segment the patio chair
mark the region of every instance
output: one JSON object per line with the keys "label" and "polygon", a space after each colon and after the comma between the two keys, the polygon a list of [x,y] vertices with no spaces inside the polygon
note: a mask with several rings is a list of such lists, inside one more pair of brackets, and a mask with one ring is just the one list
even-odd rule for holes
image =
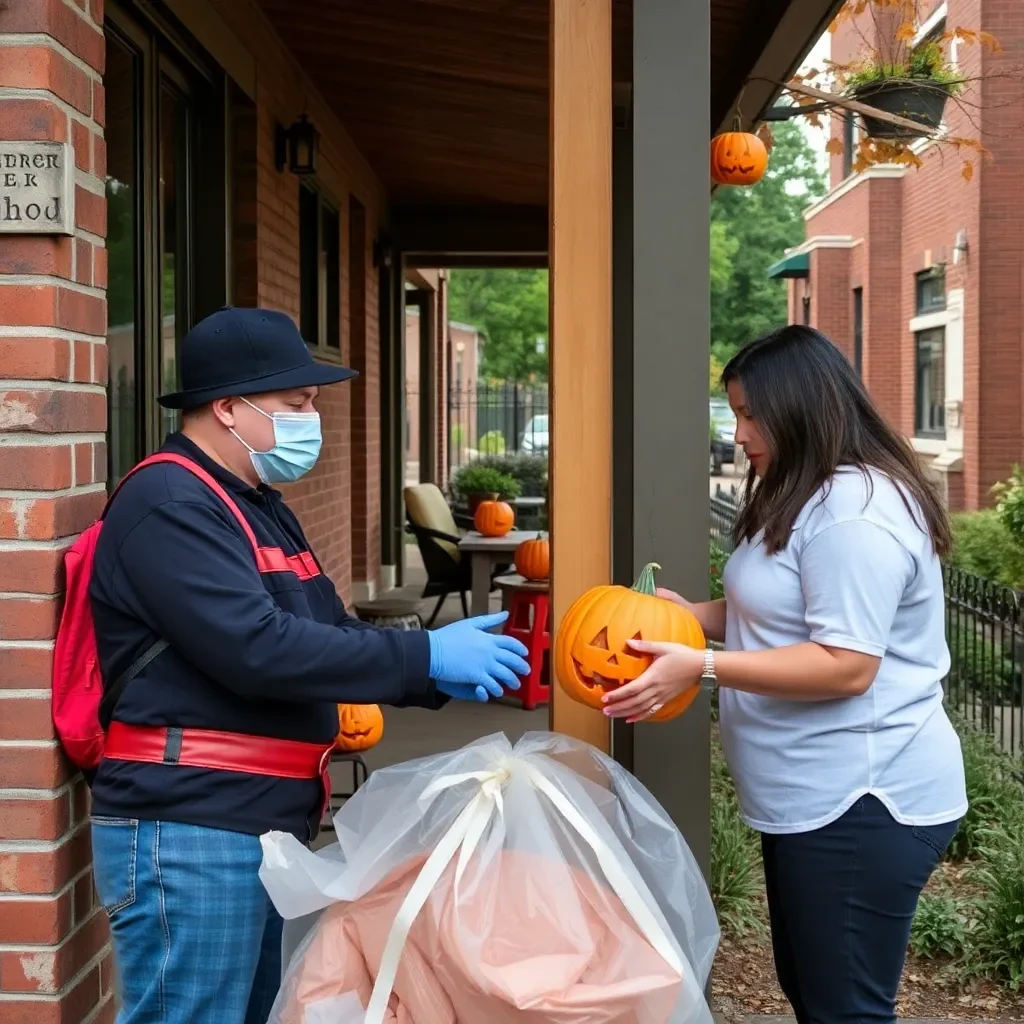
{"label": "patio chair", "polygon": [[422,598],[439,597],[425,628],[433,625],[447,595],[459,592],[464,617],[469,615],[466,594],[471,588],[471,561],[463,557],[458,547],[460,537],[456,520],[440,489],[433,483],[424,483],[405,488],[404,493],[408,529],[416,539],[428,578],[422,594]]}

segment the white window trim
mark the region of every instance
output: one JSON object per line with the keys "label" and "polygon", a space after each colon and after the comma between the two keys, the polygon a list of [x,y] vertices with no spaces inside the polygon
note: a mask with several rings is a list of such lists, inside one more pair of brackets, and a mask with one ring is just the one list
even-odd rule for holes
{"label": "white window trim", "polygon": [[909,322],[909,330],[914,334],[928,330],[947,327],[951,319],[949,308],[913,317]]}
{"label": "white window trim", "polygon": [[913,436],[909,439],[914,450],[919,454],[933,456],[938,456],[944,454],[947,447],[945,439],[939,438]]}

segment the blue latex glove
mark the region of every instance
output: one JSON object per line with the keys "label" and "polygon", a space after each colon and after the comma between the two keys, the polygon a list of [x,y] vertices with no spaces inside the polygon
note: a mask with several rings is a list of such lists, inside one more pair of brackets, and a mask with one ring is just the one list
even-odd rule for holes
{"label": "blue latex glove", "polygon": [[487,631],[506,622],[508,612],[465,619],[428,633],[430,648],[430,675],[441,692],[458,699],[486,702],[489,696],[501,697],[504,687],[515,690],[521,686],[518,676],[527,676],[530,667],[524,659],[529,654],[523,643],[511,637]]}

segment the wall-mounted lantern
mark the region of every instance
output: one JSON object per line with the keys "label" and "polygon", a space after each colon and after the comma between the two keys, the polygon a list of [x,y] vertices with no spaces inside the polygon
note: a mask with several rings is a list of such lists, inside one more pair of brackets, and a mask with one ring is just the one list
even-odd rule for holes
{"label": "wall-mounted lantern", "polygon": [[284,171],[286,165],[293,174],[304,176],[315,174],[320,135],[313,124],[308,119],[304,113],[298,121],[294,122],[288,129],[278,126],[276,132],[276,161],[278,172]]}

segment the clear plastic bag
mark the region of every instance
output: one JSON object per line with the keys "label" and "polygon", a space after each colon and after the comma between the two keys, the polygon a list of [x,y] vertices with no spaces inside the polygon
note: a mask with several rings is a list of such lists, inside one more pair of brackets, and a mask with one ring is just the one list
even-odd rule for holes
{"label": "clear plastic bag", "polygon": [[611,759],[588,745],[556,733],[532,732],[512,747],[503,734],[486,737],[462,749],[377,770],[334,817],[338,844],[314,854],[287,833],[264,834],[260,876],[278,911],[289,919],[324,910],[292,958],[268,1024],[636,1024],[711,1024],[704,991],[720,934],[707,885],[679,831],[645,788]]}

